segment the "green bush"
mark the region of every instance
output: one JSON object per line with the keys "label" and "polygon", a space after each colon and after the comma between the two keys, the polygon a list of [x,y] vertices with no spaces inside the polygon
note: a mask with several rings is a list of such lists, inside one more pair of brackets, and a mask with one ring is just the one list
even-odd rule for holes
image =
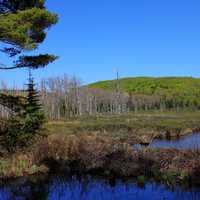
{"label": "green bush", "polygon": [[16,149],[17,148],[21,148],[26,147],[31,144],[32,140],[36,134],[38,134],[39,131],[41,127],[44,122],[45,118],[43,113],[38,111],[34,113],[26,115],[23,117],[14,117],[9,120],[8,123],[7,129],[5,135],[5,142],[6,148],[10,151],[12,151]]}

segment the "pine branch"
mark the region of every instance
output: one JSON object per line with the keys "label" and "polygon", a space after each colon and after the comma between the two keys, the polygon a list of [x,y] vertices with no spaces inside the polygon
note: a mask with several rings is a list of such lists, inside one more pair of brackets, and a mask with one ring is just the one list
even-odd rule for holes
{"label": "pine branch", "polygon": [[9,67],[1,63],[0,64],[0,70],[10,70],[15,69],[26,68],[35,69],[42,68],[56,60],[58,57],[53,55],[45,54],[44,55],[32,56],[20,56],[18,60],[16,61],[14,66]]}

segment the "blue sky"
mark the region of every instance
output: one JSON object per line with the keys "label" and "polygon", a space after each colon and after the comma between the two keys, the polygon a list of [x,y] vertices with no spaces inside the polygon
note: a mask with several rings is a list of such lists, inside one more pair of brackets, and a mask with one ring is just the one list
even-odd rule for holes
{"label": "blue sky", "polygon": [[[118,68],[121,77],[132,76],[190,76],[199,77],[200,61],[200,0],[70,0],[57,1],[55,0],[47,0],[47,7],[52,11],[58,13],[60,20],[58,24],[50,29],[48,36],[44,43],[40,47],[38,51],[52,53],[58,55],[60,59],[46,68],[33,72],[38,80],[42,78],[61,75],[65,73],[71,75],[75,75],[81,78],[84,83],[94,82],[95,81],[115,78],[115,69]],[[26,80],[26,70],[15,70],[14,71],[0,72],[0,80],[4,80],[12,84],[14,83],[18,85],[23,84]],[[6,61],[0,54],[0,59]]]}

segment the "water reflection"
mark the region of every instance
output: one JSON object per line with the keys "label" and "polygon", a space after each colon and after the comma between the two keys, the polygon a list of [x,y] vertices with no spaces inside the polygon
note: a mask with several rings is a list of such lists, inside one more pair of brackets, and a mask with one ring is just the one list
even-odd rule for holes
{"label": "water reflection", "polygon": [[39,183],[35,185],[24,182],[0,187],[0,200],[135,200],[133,199],[142,200],[191,200],[200,200],[200,190],[191,189],[190,191],[184,191],[180,188],[176,188],[176,191],[171,191],[162,185],[157,185],[154,183],[149,183],[143,188],[137,186],[134,182],[130,182],[126,183],[119,181],[117,181],[115,186],[110,186],[107,181],[96,179],[89,178],[79,179],[75,177],[69,179],[65,179],[58,176],[50,179],[47,183]]}
{"label": "water reflection", "polygon": [[171,140],[155,139],[150,145],[151,147],[162,148],[170,148],[187,149],[193,149],[191,150],[199,149],[200,145],[200,133],[196,133],[186,136],[179,138],[181,139]]}

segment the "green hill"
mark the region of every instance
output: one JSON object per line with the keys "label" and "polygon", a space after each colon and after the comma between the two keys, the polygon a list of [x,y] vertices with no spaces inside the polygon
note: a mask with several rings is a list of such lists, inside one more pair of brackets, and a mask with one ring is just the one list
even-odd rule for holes
{"label": "green hill", "polygon": [[128,94],[141,99],[137,101],[140,102],[144,101],[144,98],[152,97],[148,101],[148,105],[151,101],[155,101],[155,97],[160,99],[159,104],[164,103],[168,108],[175,107],[191,107],[200,108],[200,78],[184,77],[161,77],[157,78],[151,77],[136,77],[134,78],[123,78],[118,81],[114,80],[102,81],[90,84],[89,87],[92,88],[96,88],[114,91],[116,90],[117,86],[123,91],[128,93]]}
{"label": "green hill", "polygon": [[169,94],[169,93],[173,94],[192,95],[192,96],[196,95],[200,97],[200,78],[184,77],[163,77],[159,78],[147,77],[138,77],[134,78],[124,78],[119,80],[118,82],[115,80],[102,81],[90,84],[89,87],[94,88],[108,89],[112,90],[116,89],[116,85],[118,84],[121,89],[122,90],[126,92],[140,94],[148,95],[161,94]]}

